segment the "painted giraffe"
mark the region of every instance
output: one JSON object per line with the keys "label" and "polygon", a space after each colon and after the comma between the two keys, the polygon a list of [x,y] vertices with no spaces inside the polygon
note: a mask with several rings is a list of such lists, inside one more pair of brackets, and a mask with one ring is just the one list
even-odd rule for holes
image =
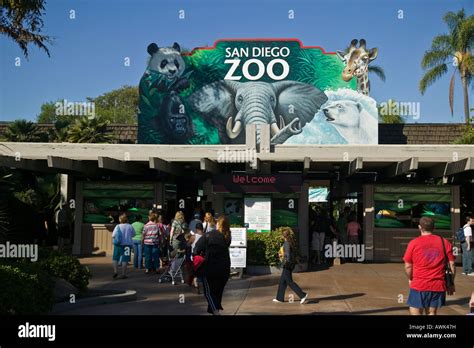
{"label": "painted giraffe", "polygon": [[363,39],[360,40],[359,48],[356,47],[359,40],[353,39],[349,48],[348,52],[338,51],[336,52],[338,56],[346,65],[342,73],[342,79],[347,82],[351,80],[355,76],[357,79],[357,91],[365,95],[369,95],[370,89],[370,84],[368,76],[368,66],[370,62],[376,59],[378,52],[378,48],[373,48],[367,51],[366,45],[366,41]]}

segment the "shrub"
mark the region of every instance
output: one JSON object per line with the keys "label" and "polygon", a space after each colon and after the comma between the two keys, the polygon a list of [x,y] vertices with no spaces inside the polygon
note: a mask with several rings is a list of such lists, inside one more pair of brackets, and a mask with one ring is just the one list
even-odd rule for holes
{"label": "shrub", "polygon": [[39,268],[38,265],[29,262],[21,261],[16,262],[6,262],[0,265],[0,314],[40,314],[47,313],[51,308],[54,301],[53,291],[54,287],[54,282],[50,276]]}
{"label": "shrub", "polygon": [[67,255],[57,251],[53,251],[41,250],[38,262],[42,269],[43,269],[51,276],[64,279],[70,283],[82,293],[86,291],[91,274],[88,268],[80,264],[79,260],[75,256]]}
{"label": "shrub", "polygon": [[455,140],[453,143],[456,144],[474,144],[474,127],[469,125],[468,125],[463,135]]}
{"label": "shrub", "polygon": [[[252,265],[279,266],[280,264],[278,253],[284,241],[282,234],[283,230],[287,227],[280,227],[273,231],[264,233],[252,232],[248,232],[247,237],[247,264]],[[297,255],[299,252],[297,246],[296,248]],[[295,238],[294,233],[292,238]],[[297,243],[295,243],[296,247]]]}

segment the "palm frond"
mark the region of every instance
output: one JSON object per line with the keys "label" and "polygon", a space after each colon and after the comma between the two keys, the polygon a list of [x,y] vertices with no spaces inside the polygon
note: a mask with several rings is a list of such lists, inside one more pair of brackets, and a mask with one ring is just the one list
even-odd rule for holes
{"label": "palm frond", "polygon": [[384,72],[383,68],[377,65],[369,65],[368,67],[368,71],[369,73],[373,73],[377,76],[383,81],[385,82],[386,78],[385,72]]}
{"label": "palm frond", "polygon": [[427,87],[428,87],[441,77],[447,72],[447,65],[445,64],[441,64],[427,71],[420,81],[419,85],[419,89],[422,95],[425,93]]}
{"label": "palm frond", "polygon": [[455,74],[453,71],[453,74],[451,78],[449,90],[449,103],[452,116],[453,116],[453,110],[454,94],[455,78]]}
{"label": "palm frond", "polygon": [[450,36],[446,34],[441,34],[432,39],[432,43],[431,50],[434,51],[442,51],[451,50],[451,51],[454,49],[452,40],[451,36]]}
{"label": "palm frond", "polygon": [[448,58],[452,55],[452,51],[445,49],[447,50],[429,50],[424,53],[422,60],[421,65],[423,69],[432,68],[442,63],[445,63]]}
{"label": "palm frond", "polygon": [[463,52],[467,52],[474,48],[474,14],[465,21],[461,23],[458,35],[458,39],[456,47],[459,51]]}
{"label": "palm frond", "polygon": [[451,11],[445,14],[443,18],[443,20],[447,25],[450,30],[451,34],[455,34],[452,36],[457,36],[457,33],[459,29],[460,22],[462,22],[465,18],[465,13],[463,8],[456,13]]}

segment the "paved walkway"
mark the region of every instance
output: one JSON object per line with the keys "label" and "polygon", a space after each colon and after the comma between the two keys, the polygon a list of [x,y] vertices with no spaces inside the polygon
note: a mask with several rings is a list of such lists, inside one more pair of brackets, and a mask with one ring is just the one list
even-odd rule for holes
{"label": "paved walkway", "polygon": [[[293,303],[272,303],[278,287],[279,275],[252,276],[230,280],[226,288],[223,299],[224,315],[249,315],[256,314],[271,315],[294,314],[329,314],[346,315],[350,314],[399,315],[408,314],[405,303],[408,295],[408,283],[405,277],[402,264],[353,264],[349,263],[317,271],[294,274],[294,279],[304,290],[309,292],[309,302],[302,306],[295,295]],[[132,289],[137,291],[138,301],[94,306],[72,310],[61,314],[122,315],[128,314],[135,315],[141,314],[158,315],[193,315],[206,314],[207,304],[203,295],[199,295],[185,284],[173,285],[166,283],[158,284],[158,275],[147,275],[143,272],[131,269],[128,280],[112,280],[111,258],[107,257],[81,258],[81,263],[90,267],[93,276],[88,287],[96,289]],[[457,291],[455,295],[448,297],[447,305],[440,310],[439,314],[448,315],[465,315],[468,311],[468,303],[471,293],[474,289],[474,277],[467,277],[460,274],[461,270],[459,267],[456,281]],[[292,292],[288,288],[286,296],[287,301]]]}

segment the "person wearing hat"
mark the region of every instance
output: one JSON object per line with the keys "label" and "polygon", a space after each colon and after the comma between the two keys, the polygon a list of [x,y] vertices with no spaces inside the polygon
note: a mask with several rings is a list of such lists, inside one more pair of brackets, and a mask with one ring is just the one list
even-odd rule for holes
{"label": "person wearing hat", "polygon": [[202,224],[202,222],[200,218],[200,215],[197,211],[194,215],[194,219],[190,222],[189,227],[191,234],[196,234],[196,226],[198,223]]}

